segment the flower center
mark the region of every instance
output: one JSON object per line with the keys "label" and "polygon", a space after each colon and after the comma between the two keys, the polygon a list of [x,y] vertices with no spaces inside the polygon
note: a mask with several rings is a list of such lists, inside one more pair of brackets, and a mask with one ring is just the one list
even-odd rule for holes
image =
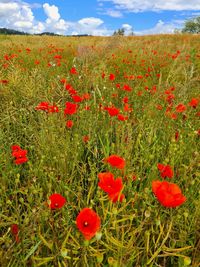
{"label": "flower center", "polygon": [[88,222],[86,220],[84,223],[84,226],[88,227],[86,226],[88,226]]}

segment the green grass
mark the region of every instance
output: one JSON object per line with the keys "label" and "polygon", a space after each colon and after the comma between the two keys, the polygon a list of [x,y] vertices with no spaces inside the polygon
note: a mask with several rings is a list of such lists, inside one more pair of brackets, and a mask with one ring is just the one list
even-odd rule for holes
{"label": "green grass", "polygon": [[[150,266],[170,267],[199,266],[200,236],[199,188],[200,168],[199,104],[195,109],[188,105],[192,98],[200,99],[200,57],[199,36],[183,35],[160,35],[160,36],[109,38],[88,37],[76,38],[62,37],[0,36],[0,80],[8,80],[7,84],[0,82],[0,153],[0,265],[4,267],[35,266],[87,266],[142,267]],[[188,200],[178,208],[168,208],[161,206],[152,192],[152,180],[162,180],[157,169],[157,163],[168,164],[173,168],[174,177],[169,181],[178,185]],[[86,242],[76,226],[76,218],[81,209],[91,207],[101,218],[101,238]],[[126,199],[122,202],[112,203],[107,196],[98,186],[98,173],[110,170],[116,177],[122,177],[124,186],[123,193]],[[79,103],[78,112],[71,116],[64,116],[65,103],[72,100],[60,80],[65,78],[79,94],[90,93],[90,99]],[[17,144],[28,151],[28,162],[21,165],[14,165],[11,148],[12,144]],[[123,172],[108,166],[102,160],[113,153],[125,158],[126,166]],[[50,195],[56,192],[64,196],[67,201],[61,210],[50,210],[46,203]],[[101,104],[103,107],[114,105],[129,119],[125,121],[118,121],[116,117],[110,117],[106,111],[100,109]],[[59,113],[48,113],[34,109],[38,104],[45,101],[57,105],[59,109]],[[166,91],[173,87],[174,100],[169,114],[165,114],[168,105]],[[16,243],[10,228],[12,224],[18,224],[20,242]],[[123,99],[127,95],[132,112],[124,112]],[[127,83],[132,89],[131,93],[115,87],[118,83],[122,86]],[[182,113],[176,113],[176,106],[181,103],[188,108]],[[66,128],[66,122],[69,118],[75,123],[71,129]],[[70,70],[75,65],[78,75],[71,75]],[[62,55],[59,67],[54,55]],[[117,76],[113,82],[109,80],[110,72]],[[175,113],[178,117],[172,120],[170,113]],[[175,134],[178,130],[180,139],[175,140]],[[86,144],[83,140],[86,135],[90,138]],[[156,109],[157,105],[162,105],[162,110]],[[6,61],[5,54],[12,58]],[[90,106],[90,110],[85,110],[85,105]],[[39,60],[40,64],[36,65],[34,60]],[[30,48],[32,52],[27,52],[25,48]],[[133,79],[126,77],[134,75]],[[103,71],[106,76],[102,79]]]}

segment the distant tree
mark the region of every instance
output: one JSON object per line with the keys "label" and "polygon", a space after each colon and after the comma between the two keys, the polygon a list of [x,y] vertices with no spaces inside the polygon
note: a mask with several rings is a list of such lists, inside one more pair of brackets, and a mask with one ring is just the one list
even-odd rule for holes
{"label": "distant tree", "polygon": [[129,36],[134,36],[135,35],[133,31],[132,30],[129,34]]}
{"label": "distant tree", "polygon": [[0,34],[11,35],[28,35],[28,33],[23,32],[11,29],[4,28],[0,28]]}
{"label": "distant tree", "polygon": [[197,17],[191,20],[186,21],[183,30],[182,28],[182,33],[189,33],[196,34],[200,33],[200,17]]}
{"label": "distant tree", "polygon": [[41,32],[43,33],[34,34],[36,35],[40,35],[43,36],[41,35],[55,36],[59,36],[61,35],[51,32]]}
{"label": "distant tree", "polygon": [[121,28],[121,29],[116,30],[118,31],[114,31],[113,36],[124,36],[125,30],[126,29]]}

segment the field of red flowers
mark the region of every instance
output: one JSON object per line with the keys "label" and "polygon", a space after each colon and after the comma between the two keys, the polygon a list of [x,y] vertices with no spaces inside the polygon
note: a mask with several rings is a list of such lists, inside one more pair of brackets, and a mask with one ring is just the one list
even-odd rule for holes
{"label": "field of red flowers", "polygon": [[141,267],[152,266],[169,267],[200,266],[200,199],[200,122],[200,36],[180,35],[161,35],[159,36],[133,37],[78,37],[0,36],[0,152],[0,266],[7,267],[36,266],[58,266]]}

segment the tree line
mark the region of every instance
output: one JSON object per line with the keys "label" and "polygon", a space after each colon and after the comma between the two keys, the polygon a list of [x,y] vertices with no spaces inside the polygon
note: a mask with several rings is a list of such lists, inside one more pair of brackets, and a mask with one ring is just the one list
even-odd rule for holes
{"label": "tree line", "polygon": [[[195,18],[194,18],[185,22],[184,26],[181,31],[177,31],[183,33],[199,34],[200,32],[200,16]],[[24,32],[11,29],[4,28],[0,28],[0,34],[15,35],[29,35],[29,33]],[[124,36],[125,34],[125,30],[124,28],[120,28],[120,29],[114,31],[113,36]],[[55,36],[59,36],[61,35],[50,32],[42,32],[44,33],[34,34],[35,35],[46,35]],[[87,34],[86,34],[83,34],[79,35],[76,36],[92,36]],[[134,34],[133,30],[129,35],[129,36],[133,36]],[[69,36],[71,35],[66,35]]]}

